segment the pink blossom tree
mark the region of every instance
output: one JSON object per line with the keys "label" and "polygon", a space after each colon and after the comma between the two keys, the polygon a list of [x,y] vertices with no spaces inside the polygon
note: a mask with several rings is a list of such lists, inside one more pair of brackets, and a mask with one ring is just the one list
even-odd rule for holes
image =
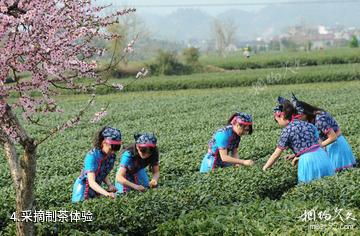
{"label": "pink blossom tree", "polygon": [[[92,41],[96,38],[111,39],[119,35],[110,35],[103,29],[111,24],[117,22],[117,17],[135,11],[135,9],[125,9],[106,16],[101,16],[101,11],[106,7],[96,7],[91,4],[91,0],[0,0],[0,143],[3,148],[8,164],[16,194],[16,217],[20,216],[22,211],[35,210],[34,195],[36,168],[36,152],[38,145],[57,132],[78,123],[88,104],[80,111],[78,116],[66,121],[51,129],[48,136],[42,140],[35,140],[33,135],[26,130],[19,122],[22,118],[26,121],[41,125],[40,117],[45,117],[48,112],[57,112],[61,110],[54,99],[54,95],[61,89],[88,91],[94,88],[94,86],[107,83],[96,72],[96,58],[102,55],[103,49],[95,47]],[[35,228],[33,222],[16,222],[18,235],[35,235]],[[16,100],[10,103],[8,97],[10,93],[18,95]],[[19,117],[13,112],[14,108],[21,109],[23,117]],[[18,154],[15,147],[18,143],[22,148],[22,154]],[[90,82],[78,82],[79,77],[89,79]],[[95,120],[105,115],[107,111],[101,111]],[[5,84],[8,77],[14,79],[13,83]],[[24,73],[28,76],[25,80],[21,78]],[[41,95],[32,96],[34,91]],[[119,84],[113,87],[122,88]]]}

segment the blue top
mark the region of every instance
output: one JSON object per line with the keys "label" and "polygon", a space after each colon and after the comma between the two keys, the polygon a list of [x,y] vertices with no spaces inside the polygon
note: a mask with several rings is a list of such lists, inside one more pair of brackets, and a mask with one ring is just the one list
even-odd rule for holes
{"label": "blue top", "polygon": [[317,147],[319,144],[318,139],[319,141],[319,136],[318,132],[316,128],[313,124],[295,119],[295,120],[291,122],[282,130],[278,144],[278,148],[283,150],[289,148],[298,156],[314,147]]}
{"label": "blue top", "polygon": [[217,158],[217,164],[223,165],[221,164],[223,164],[219,155],[219,150],[227,150],[228,152],[233,150],[234,149],[239,147],[239,144],[241,139],[233,130],[232,125],[229,125],[225,127],[216,131],[213,136],[211,140],[209,141],[208,146],[209,146],[208,153],[212,155],[216,158]]}
{"label": "blue top", "polygon": [[315,116],[315,125],[317,128],[320,134],[320,138],[321,140],[325,140],[327,139],[327,135],[332,129],[335,133],[340,130],[339,126],[333,117],[328,113],[323,111],[324,112],[321,112]]}
{"label": "blue top", "polygon": [[84,165],[79,178],[86,180],[85,197],[85,199],[89,198],[93,198],[97,196],[98,194],[93,190],[89,187],[87,176],[87,173],[91,172],[95,173],[95,181],[100,185],[101,185],[105,178],[110,172],[113,168],[115,161],[116,157],[115,154],[109,155],[111,156],[106,156],[101,150],[94,148],[92,150],[88,152],[86,156],[84,161]]}

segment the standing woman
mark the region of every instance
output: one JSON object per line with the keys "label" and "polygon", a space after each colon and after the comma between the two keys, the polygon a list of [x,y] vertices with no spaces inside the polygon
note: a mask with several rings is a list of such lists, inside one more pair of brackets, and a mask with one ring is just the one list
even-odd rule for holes
{"label": "standing woman", "polygon": [[[72,201],[73,203],[97,197],[101,195],[115,198],[116,188],[110,181],[108,176],[114,165],[116,157],[116,152],[120,150],[121,144],[121,133],[118,129],[110,127],[103,127],[96,135],[94,141],[94,146],[87,154],[85,158],[83,168],[80,175],[76,180],[73,186]],[[106,190],[100,185],[104,183],[108,186],[108,190]]]}
{"label": "standing woman", "polygon": [[295,160],[298,160],[298,183],[307,183],[313,180],[321,178],[321,177],[334,175],[334,169],[326,153],[319,143],[319,136],[316,128],[314,125],[304,121],[298,120],[299,116],[296,115],[296,110],[290,102],[289,100],[279,97],[278,99],[279,105],[274,110],[275,114],[274,115],[275,120],[282,129],[281,135],[277,147],[263,168],[264,171],[271,167],[280,156],[285,149],[289,148],[295,153]]}
{"label": "standing woman", "polygon": [[[124,151],[121,156],[120,164],[117,172],[115,185],[118,190],[117,194],[118,193],[125,193],[133,189],[139,191],[145,191],[146,188],[153,188],[157,187],[160,174],[159,167],[159,152],[157,148],[157,140],[154,134],[143,133],[134,135],[135,143],[127,147]],[[149,179],[145,169],[148,165],[151,167],[153,174],[153,178],[149,183]]]}
{"label": "standing woman", "polygon": [[292,103],[296,108],[299,114],[303,115],[303,120],[306,120],[316,126],[320,134],[321,143],[323,147],[325,147],[329,157],[337,172],[347,168],[350,168],[356,165],[356,160],[354,156],[351,148],[346,139],[343,135],[338,124],[332,116],[327,112],[321,109],[302,101],[299,101],[292,93]]}
{"label": "standing woman", "polygon": [[255,163],[251,160],[245,160],[239,159],[238,152],[238,148],[240,141],[242,135],[248,134],[252,134],[252,116],[245,113],[239,112],[233,114],[229,119],[227,125],[223,128],[218,130],[214,133],[213,138],[209,141],[209,145],[208,152],[204,157],[201,164],[200,171],[203,173],[212,171],[216,168],[221,167],[227,167],[233,165],[239,165],[250,166]]}

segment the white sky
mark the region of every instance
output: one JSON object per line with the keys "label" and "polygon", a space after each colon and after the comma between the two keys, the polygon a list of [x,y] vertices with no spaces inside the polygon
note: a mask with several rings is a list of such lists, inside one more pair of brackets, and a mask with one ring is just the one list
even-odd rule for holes
{"label": "white sky", "polygon": [[355,0],[313,0],[176,0],[178,1],[172,0],[94,0],[94,1],[107,4],[111,3],[115,6],[123,7],[126,6],[135,7],[138,13],[143,14],[147,14],[152,13],[160,15],[166,15],[176,11],[179,7],[150,7],[156,5],[172,5],[211,4],[245,4],[240,6],[206,6],[208,7],[191,6],[191,8],[201,9],[203,11],[214,16],[224,12],[230,9],[238,9],[255,12],[261,9],[266,6],[258,4],[264,4],[268,5],[272,4],[289,2],[289,3],[293,2],[295,9],[297,4],[309,2],[314,4],[314,3],[329,2],[327,3],[355,2]]}
{"label": "white sky", "polygon": [[[176,5],[199,4],[229,4],[234,3],[238,4],[251,3],[272,3],[290,1],[288,0],[228,0],[183,0],[179,1],[163,0],[101,0],[107,3],[111,3],[118,6],[125,6],[123,5],[132,6],[137,6],[146,5],[146,6],[153,5]],[[250,11],[256,11],[262,8],[264,6],[210,6],[206,7],[190,7],[193,8],[198,8],[205,12],[206,12],[212,15],[216,15],[230,9],[240,9]],[[137,7],[137,12],[142,13],[153,13],[161,15],[165,15],[170,13],[176,11],[177,7],[157,7],[159,8],[151,7]]]}

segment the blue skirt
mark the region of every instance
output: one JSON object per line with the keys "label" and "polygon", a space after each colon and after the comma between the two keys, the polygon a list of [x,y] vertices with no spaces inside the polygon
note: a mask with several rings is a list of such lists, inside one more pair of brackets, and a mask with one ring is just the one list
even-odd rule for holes
{"label": "blue skirt", "polygon": [[[135,183],[135,184],[144,186],[145,188],[149,188],[149,178],[148,176],[145,168],[141,169],[136,173],[134,174],[127,174],[126,179],[131,182]],[[131,187],[126,186],[116,181],[115,182],[115,187],[118,189],[117,194],[126,193],[133,189],[131,189]]]}
{"label": "blue skirt", "polygon": [[326,147],[326,150],[334,167],[335,167],[336,171],[340,171],[340,170],[353,167],[356,163],[356,160],[352,152],[352,149],[343,135],[342,135],[338,137],[336,141],[330,144]]}
{"label": "blue skirt", "polygon": [[203,173],[205,173],[210,172],[216,168],[221,167],[228,167],[233,165],[230,163],[225,163],[217,159],[212,155],[208,153],[204,156],[204,157],[201,164],[200,168],[200,172]]}
{"label": "blue skirt", "polygon": [[86,180],[82,177],[81,176],[77,178],[73,186],[72,197],[72,203],[81,202],[79,201],[84,201],[85,197]]}
{"label": "blue skirt", "polygon": [[315,179],[319,179],[325,176],[331,176],[335,174],[335,169],[332,164],[327,154],[323,148],[320,148],[315,151],[302,154],[299,159],[298,166],[298,183],[308,183]]}

